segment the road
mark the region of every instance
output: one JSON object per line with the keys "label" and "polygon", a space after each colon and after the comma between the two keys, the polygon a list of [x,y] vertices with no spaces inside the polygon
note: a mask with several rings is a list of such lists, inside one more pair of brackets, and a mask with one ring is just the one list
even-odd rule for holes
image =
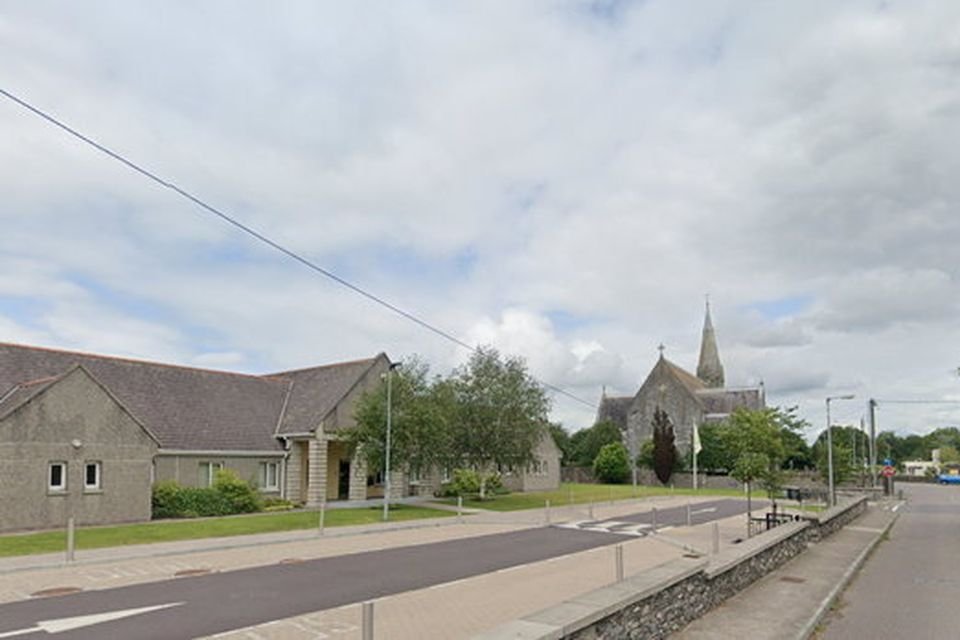
{"label": "road", "polygon": [[908,501],[900,510],[901,516],[890,532],[889,539],[881,543],[843,595],[826,623],[820,638],[827,640],[854,638],[954,638],[958,636],[960,593],[960,486],[904,484],[898,485],[903,488]]}
{"label": "road", "polygon": [[[96,639],[106,638],[173,639],[208,635],[452,581],[621,542],[623,536],[602,527],[586,528],[543,527],[513,532],[325,558],[293,564],[281,564],[75,594],[0,605],[0,638],[43,638],[54,632],[57,638]],[[701,523],[745,512],[745,502],[737,500],[720,500],[696,504],[694,522]],[[686,507],[659,510],[657,526],[678,526],[686,523]],[[650,512],[618,517],[617,522],[650,523]]]}

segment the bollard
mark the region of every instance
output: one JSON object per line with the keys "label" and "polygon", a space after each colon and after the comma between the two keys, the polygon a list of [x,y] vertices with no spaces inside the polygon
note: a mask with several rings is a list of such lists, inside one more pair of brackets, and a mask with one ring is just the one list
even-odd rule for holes
{"label": "bollard", "polygon": [[610,505],[612,506],[614,502],[614,492],[612,488],[612,486],[609,490],[608,494],[609,500]]}
{"label": "bollard", "polygon": [[656,507],[651,508],[652,524],[652,529],[655,531],[657,528],[657,511]]}
{"label": "bollard", "polygon": [[621,583],[624,579],[623,544],[618,544],[615,548],[616,576],[616,581]]}
{"label": "bollard", "polygon": [[551,522],[550,501],[548,498],[545,502],[545,523],[549,526]]}
{"label": "bollard", "polygon": [[588,508],[588,516],[589,520],[594,520],[594,507],[593,502],[590,502]]}
{"label": "bollard", "polygon": [[692,513],[691,506],[690,502],[687,502],[686,507],[686,524],[688,527],[692,526]]}
{"label": "bollard", "polygon": [[462,495],[458,496],[457,509],[457,519],[458,523],[462,523],[463,521],[462,515],[463,501]]}
{"label": "bollard", "polygon": [[572,487],[568,489],[568,495],[569,503],[572,507],[574,503],[574,499]]}
{"label": "bollard", "polygon": [[362,640],[374,640],[374,602],[372,601],[362,602]]}
{"label": "bollard", "polygon": [[323,535],[325,526],[325,501],[321,503],[320,507],[319,520],[319,530],[318,528],[319,535]]}
{"label": "bollard", "polygon": [[66,556],[67,562],[73,562],[75,559],[75,521],[74,517],[69,517],[67,524],[67,545]]}
{"label": "bollard", "polygon": [[898,500],[903,500],[903,489],[899,489],[898,492]]}
{"label": "bollard", "polygon": [[716,522],[714,522],[712,528],[712,551],[714,555],[718,554],[720,549],[720,535],[719,524]]}

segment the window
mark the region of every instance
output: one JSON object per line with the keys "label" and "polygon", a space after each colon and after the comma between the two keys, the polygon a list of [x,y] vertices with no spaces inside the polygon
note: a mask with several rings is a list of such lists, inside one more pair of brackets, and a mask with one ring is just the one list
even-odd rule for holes
{"label": "window", "polygon": [[199,462],[199,469],[198,486],[203,487],[208,487],[212,486],[214,481],[216,472],[223,469],[223,462]]}
{"label": "window", "polygon": [[99,461],[85,462],[84,481],[84,486],[85,490],[99,490],[101,482],[101,464]]}
{"label": "window", "polygon": [[67,462],[51,462],[49,466],[48,485],[49,491],[66,492]]}
{"label": "window", "polygon": [[279,486],[278,479],[278,468],[279,466],[277,462],[261,462],[259,466],[260,468],[260,476],[259,485],[262,490],[278,490]]}

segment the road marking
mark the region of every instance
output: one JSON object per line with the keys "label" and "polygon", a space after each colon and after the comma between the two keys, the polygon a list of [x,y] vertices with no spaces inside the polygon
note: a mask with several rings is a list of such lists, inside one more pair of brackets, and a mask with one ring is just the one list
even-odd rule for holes
{"label": "road marking", "polygon": [[692,514],[709,513],[715,512],[717,511],[717,507],[709,507],[711,508],[706,508],[694,510],[691,512]]}
{"label": "road marking", "polygon": [[893,507],[891,511],[896,512],[902,505],[902,503],[899,503]]}
{"label": "road marking", "polygon": [[0,633],[0,638],[8,638],[20,635],[44,631],[50,634],[73,630],[141,614],[184,604],[183,602],[178,602],[116,611],[65,618],[39,621],[32,627]]}

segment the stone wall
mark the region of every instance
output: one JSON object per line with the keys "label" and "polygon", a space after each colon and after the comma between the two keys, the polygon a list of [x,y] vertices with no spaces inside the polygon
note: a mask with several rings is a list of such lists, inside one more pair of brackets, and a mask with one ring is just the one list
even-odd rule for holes
{"label": "stone wall", "polygon": [[865,495],[825,512],[783,525],[705,559],[681,558],[548,609],[482,634],[479,638],[493,640],[520,637],[527,639],[567,638],[579,640],[664,639],[804,551],[809,543],[831,534],[863,513],[867,503]]}

